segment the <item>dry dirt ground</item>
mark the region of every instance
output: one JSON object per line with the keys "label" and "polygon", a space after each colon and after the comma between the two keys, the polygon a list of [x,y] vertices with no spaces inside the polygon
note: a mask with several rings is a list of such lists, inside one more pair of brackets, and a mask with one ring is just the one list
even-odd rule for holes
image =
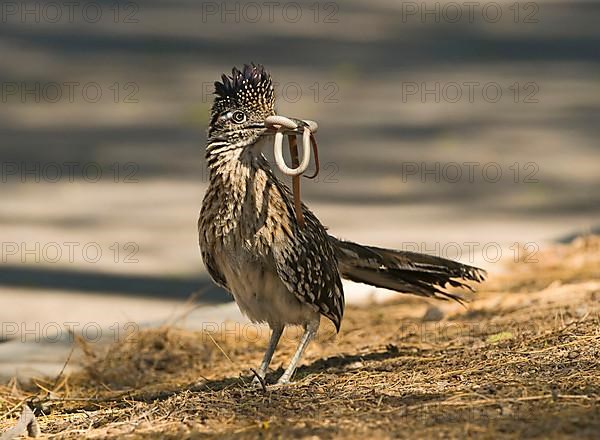
{"label": "dry dirt ground", "polygon": [[[33,409],[42,437],[51,438],[410,438],[597,438],[600,431],[600,237],[585,237],[566,245],[559,245],[507,266],[501,275],[492,275],[466,307],[449,303],[430,303],[408,296],[391,296],[391,302],[347,309],[341,333],[336,336],[331,325],[323,323],[318,340],[310,346],[292,385],[282,389],[253,389],[250,370],[259,363],[268,335],[262,327],[248,327],[192,333],[173,326],[139,332],[116,344],[104,348],[78,343],[71,361],[84,365],[79,372],[54,378],[37,378],[27,385],[13,381],[0,389],[0,431],[16,426],[25,401]],[[267,382],[273,383],[292,353],[298,334],[288,333],[276,354]]]}

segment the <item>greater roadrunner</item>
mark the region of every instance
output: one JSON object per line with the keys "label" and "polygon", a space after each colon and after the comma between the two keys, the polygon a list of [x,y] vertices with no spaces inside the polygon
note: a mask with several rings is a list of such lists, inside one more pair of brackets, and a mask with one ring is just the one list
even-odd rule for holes
{"label": "greater roadrunner", "polygon": [[[210,181],[203,203],[198,224],[200,246],[203,260],[211,276],[216,283],[231,292],[241,311],[254,322],[267,323],[273,329],[269,344],[257,373],[263,380],[285,325],[301,325],[305,329],[293,358],[277,384],[284,384],[289,382],[305,349],[318,330],[321,315],[330,319],[339,332],[344,309],[344,295],[341,277],[357,282],[421,296],[460,300],[457,296],[444,290],[445,286],[466,287],[462,280],[482,281],[485,274],[483,270],[434,256],[362,245],[332,237],[312,212],[302,203],[304,226],[299,225],[295,214],[293,197],[288,187],[276,178],[261,149],[268,143],[273,146],[274,128],[265,123],[266,118],[275,114],[275,98],[271,77],[262,66],[253,64],[240,70],[233,68],[231,76],[222,75],[222,82],[215,82],[215,97],[211,115],[206,152]],[[303,121],[294,119],[298,126],[297,132],[307,124]]]}

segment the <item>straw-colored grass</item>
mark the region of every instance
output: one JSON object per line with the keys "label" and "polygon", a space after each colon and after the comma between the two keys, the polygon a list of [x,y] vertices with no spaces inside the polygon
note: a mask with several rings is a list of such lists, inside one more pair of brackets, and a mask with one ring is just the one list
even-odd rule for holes
{"label": "straw-colored grass", "polygon": [[[0,389],[1,430],[15,425],[24,401],[34,408],[42,434],[51,438],[258,438],[380,438],[463,438],[467,436],[526,438],[598,438],[600,419],[600,237],[586,237],[569,245],[553,247],[537,254],[537,262],[517,262],[482,286],[466,309],[453,303],[427,303],[417,298],[390,294],[391,303],[348,308],[339,336],[324,320],[318,339],[310,346],[292,385],[282,388],[254,389],[249,368],[257,366],[269,335],[260,327],[246,327],[231,331],[208,333],[184,331],[174,326],[142,331],[103,350],[80,343],[76,349],[86,354],[81,371],[56,378],[40,378],[29,384],[10,383]],[[289,332],[278,349],[268,381],[273,383],[294,350],[297,333]],[[437,321],[422,320],[428,306],[440,308],[433,315]]]}

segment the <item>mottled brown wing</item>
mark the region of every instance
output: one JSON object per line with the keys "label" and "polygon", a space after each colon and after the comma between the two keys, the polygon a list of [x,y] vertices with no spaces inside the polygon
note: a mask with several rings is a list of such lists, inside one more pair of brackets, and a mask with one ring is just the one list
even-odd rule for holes
{"label": "mottled brown wing", "polygon": [[218,268],[211,252],[211,246],[206,238],[208,225],[206,218],[205,208],[208,204],[205,195],[205,199],[203,202],[203,206],[197,223],[199,236],[199,245],[201,252],[202,259],[209,274],[215,283],[229,291],[225,277]]}
{"label": "mottled brown wing", "polygon": [[203,249],[201,249],[201,253],[203,261],[206,267],[209,274],[215,283],[220,286],[228,290],[229,291],[224,275],[220,272],[211,255],[211,254]]}
{"label": "mottled brown wing", "polygon": [[[278,274],[285,285],[299,300],[312,306],[323,315],[331,320],[339,332],[344,309],[344,297],[343,288],[337,266],[337,261],[326,231],[315,216],[303,204],[303,210],[306,224],[303,228],[296,224],[293,237],[287,237],[282,241],[276,242],[272,248]],[[287,215],[293,215],[293,211]]]}

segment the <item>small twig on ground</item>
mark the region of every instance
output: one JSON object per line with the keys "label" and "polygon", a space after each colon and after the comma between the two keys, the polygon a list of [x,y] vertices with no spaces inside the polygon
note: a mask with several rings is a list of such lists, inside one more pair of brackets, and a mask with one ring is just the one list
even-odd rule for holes
{"label": "small twig on ground", "polygon": [[207,334],[212,341],[227,359],[227,360],[233,364],[233,362],[231,359],[218,343],[216,341],[209,332],[205,332],[203,333]]}
{"label": "small twig on ground", "polygon": [[267,390],[266,385],[263,378],[258,374],[254,368],[249,368],[258,380],[262,388],[263,392],[265,392],[266,394]]}
{"label": "small twig on ground", "polygon": [[66,368],[71,359],[72,356],[75,348],[75,345],[73,345],[69,354],[61,370],[57,376],[55,380],[51,391],[56,393],[59,382],[59,381],[63,375]]}

